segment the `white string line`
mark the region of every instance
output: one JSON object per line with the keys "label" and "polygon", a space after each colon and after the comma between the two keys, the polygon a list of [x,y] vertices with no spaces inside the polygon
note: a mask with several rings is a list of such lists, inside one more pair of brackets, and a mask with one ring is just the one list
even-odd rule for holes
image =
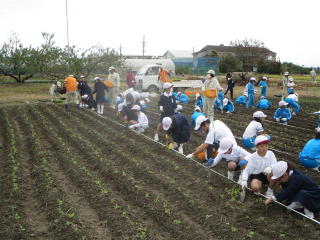
{"label": "white string line", "polygon": [[[283,154],[288,155],[288,156],[296,158],[297,157],[287,152],[284,152],[276,149],[270,148],[269,148],[270,150]],[[148,113],[150,113],[160,116],[160,114],[152,111],[148,110]],[[234,136],[236,139],[241,140],[243,139],[240,137]]]}
{"label": "white string line", "polygon": [[[224,175],[210,168],[204,166],[204,165],[197,161],[191,158],[192,159],[187,158],[186,155],[183,154],[174,149],[170,149],[174,152],[179,154],[185,158],[194,162],[198,165],[206,169],[207,170],[212,172],[234,183],[239,186],[242,186],[235,181],[228,178]],[[320,225],[320,222],[315,219],[313,219],[300,212],[296,210],[291,208],[284,204],[275,200],[272,201],[275,202],[275,203],[306,218]],[[166,148],[168,147],[164,144],[160,142],[158,142],[148,136],[137,132],[133,130],[131,131],[137,134],[137,135],[145,137],[145,138]],[[104,119],[114,123],[127,129],[128,128],[124,125],[114,120],[109,118],[110,117],[105,117],[95,112],[94,112],[96,115]],[[257,193],[257,195],[267,198],[266,196],[260,193]],[[251,191],[253,190],[250,188],[246,188]],[[86,109],[86,111],[90,112],[90,111]]]}

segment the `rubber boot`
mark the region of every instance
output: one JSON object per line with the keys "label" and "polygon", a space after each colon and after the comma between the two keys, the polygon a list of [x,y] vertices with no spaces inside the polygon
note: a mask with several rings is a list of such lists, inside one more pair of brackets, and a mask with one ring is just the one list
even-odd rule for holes
{"label": "rubber boot", "polygon": [[101,105],[101,114],[103,114],[104,110],[104,105]]}

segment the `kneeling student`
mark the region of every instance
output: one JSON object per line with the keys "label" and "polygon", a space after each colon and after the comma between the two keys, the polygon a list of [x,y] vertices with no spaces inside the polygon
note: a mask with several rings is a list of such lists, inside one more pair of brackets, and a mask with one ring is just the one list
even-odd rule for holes
{"label": "kneeling student", "polygon": [[137,121],[133,120],[130,120],[129,123],[129,129],[131,129],[135,130],[140,133],[144,132],[148,127],[148,119],[146,115],[142,112],[141,113],[141,109],[139,105],[134,105],[131,109],[133,113],[134,114],[136,115],[138,120]]}
{"label": "kneeling student", "polygon": [[313,219],[314,217],[314,212],[320,211],[320,186],[319,186],[307,176],[294,168],[288,163],[284,161],[280,161],[273,165],[272,166],[272,175],[271,179],[275,182],[280,182],[282,190],[274,196],[268,198],[265,202],[266,206],[274,200],[281,202],[285,200],[289,203],[288,207],[293,209],[297,209],[304,208],[304,212],[306,216]]}
{"label": "kneeling student", "polygon": [[244,188],[246,188],[248,179],[251,180],[251,189],[255,192],[259,193],[262,189],[263,185],[269,185],[266,193],[266,197],[270,197],[273,196],[272,184],[270,180],[270,174],[272,170],[271,167],[274,164],[278,162],[273,152],[268,150],[269,139],[265,135],[260,135],[255,139],[255,143],[257,151],[247,158],[248,163],[245,169],[243,170],[241,178],[239,180],[239,184]]}
{"label": "kneeling student", "polygon": [[208,161],[208,165],[210,167],[214,167],[223,159],[227,160],[228,174],[228,178],[232,180],[233,180],[234,174],[236,170],[243,170],[246,166],[248,157],[252,155],[244,149],[239,146],[233,144],[233,140],[231,138],[225,137],[226,138],[222,138],[219,144],[218,154],[214,159],[210,158]]}
{"label": "kneeling student", "polygon": [[200,107],[196,106],[198,107],[195,107],[194,112],[191,117],[192,128],[193,127],[195,127],[196,121],[196,119],[200,116],[204,116],[204,115],[201,111]]}
{"label": "kneeling student", "polygon": [[287,125],[288,121],[290,120],[292,116],[290,111],[287,107],[288,103],[284,101],[280,101],[279,103],[279,107],[276,111],[274,115],[274,119],[278,122]]}
{"label": "kneeling student", "polygon": [[299,160],[302,165],[306,167],[317,171],[320,172],[320,128],[316,128],[316,130],[315,137],[307,142],[303,149],[302,150],[299,154]]}
{"label": "kneeling student", "polygon": [[235,107],[234,109],[234,105],[228,98],[224,98],[222,102],[223,111],[226,111],[226,113],[234,113]]}
{"label": "kneeling student", "polygon": [[256,105],[259,109],[265,110],[269,109],[272,105],[273,104],[264,97],[266,96],[262,96],[261,95],[260,100]]}
{"label": "kneeling student", "polygon": [[167,134],[172,136],[173,142],[176,143],[176,146],[179,145],[178,151],[183,154],[183,144],[187,142],[189,140],[190,136],[190,129],[188,121],[186,117],[181,114],[175,114],[171,116],[163,118],[162,123],[163,128],[166,132]]}

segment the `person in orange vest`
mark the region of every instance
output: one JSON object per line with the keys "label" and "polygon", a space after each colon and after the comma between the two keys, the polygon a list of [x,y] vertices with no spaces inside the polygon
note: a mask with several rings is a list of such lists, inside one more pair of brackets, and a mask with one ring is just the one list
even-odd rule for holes
{"label": "person in orange vest", "polygon": [[166,82],[172,83],[172,80],[170,78],[170,74],[168,70],[164,68],[161,67],[160,70],[158,78],[159,85],[159,89],[161,93],[163,90],[163,84]]}
{"label": "person in orange vest", "polygon": [[72,75],[70,75],[64,80],[64,84],[66,88],[66,99],[64,105],[66,110],[68,110],[68,106],[71,102],[72,103],[76,104],[78,110],[80,110],[80,106],[78,96],[78,84],[76,78]]}

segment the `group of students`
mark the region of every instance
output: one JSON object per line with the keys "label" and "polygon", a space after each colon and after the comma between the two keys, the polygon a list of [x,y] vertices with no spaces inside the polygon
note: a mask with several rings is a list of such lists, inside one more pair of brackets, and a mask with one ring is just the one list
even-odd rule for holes
{"label": "group of students", "polygon": [[[268,149],[271,138],[266,133],[263,127],[263,122],[267,116],[261,111],[256,111],[253,115],[253,119],[246,128],[242,137],[242,143],[245,148],[239,147],[232,132],[225,123],[219,120],[213,120],[213,110],[216,102],[216,98],[198,95],[196,98],[196,107],[194,112],[191,117],[191,123],[195,131],[203,131],[206,135],[206,140],[191,153],[185,156],[188,158],[197,158],[203,161],[203,164],[208,167],[214,167],[223,159],[227,160],[228,179],[234,179],[236,171],[240,171],[238,183],[245,189],[249,180],[251,189],[256,193],[261,192],[264,186],[267,186],[265,204],[269,204],[273,200],[286,201],[292,209],[303,208],[306,215],[311,218],[314,218],[314,212],[320,211],[320,187],[307,176],[296,169],[292,167],[290,163],[283,161],[277,161],[275,154]],[[183,114],[177,113],[177,100],[172,91],[173,86],[172,83],[163,83],[163,92],[160,97],[158,104],[160,112],[160,120],[158,124],[154,138],[155,141],[159,141],[159,133],[161,128],[165,131],[166,137],[166,142],[169,148],[177,148],[180,153],[183,153],[183,146],[190,140],[190,124],[188,119]],[[300,163],[319,171],[320,163],[320,128],[317,128],[315,138],[310,140],[303,149],[300,154]],[[215,78],[213,72],[209,71],[204,87],[204,91],[208,89],[205,87],[222,89]],[[274,195],[274,190],[279,183],[283,188]],[[204,109],[203,113],[200,108]],[[208,111],[208,107],[212,108]]]}

